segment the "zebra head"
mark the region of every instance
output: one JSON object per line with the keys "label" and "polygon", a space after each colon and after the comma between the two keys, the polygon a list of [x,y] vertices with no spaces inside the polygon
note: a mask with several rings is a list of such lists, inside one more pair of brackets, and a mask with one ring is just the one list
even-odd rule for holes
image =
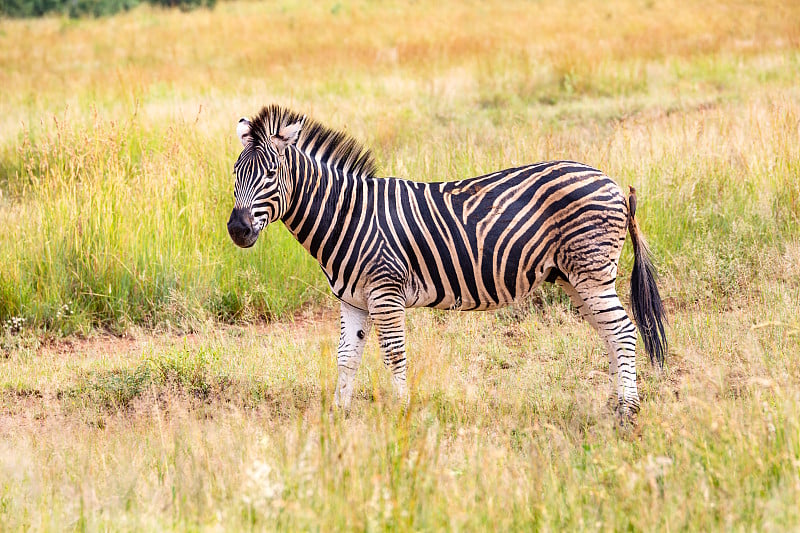
{"label": "zebra head", "polygon": [[290,182],[286,165],[286,148],[296,142],[303,124],[302,119],[286,124],[273,124],[263,113],[254,120],[255,125],[245,118],[240,119],[236,129],[239,138],[243,146],[243,150],[234,166],[235,181],[234,190],[235,203],[227,227],[231,238],[236,245],[245,248],[253,246],[263,228],[281,218],[288,208],[289,188]]}

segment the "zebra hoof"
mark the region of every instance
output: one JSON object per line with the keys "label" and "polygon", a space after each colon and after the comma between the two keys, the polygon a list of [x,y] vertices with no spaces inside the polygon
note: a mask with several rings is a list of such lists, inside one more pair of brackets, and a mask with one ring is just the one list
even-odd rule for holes
{"label": "zebra hoof", "polygon": [[337,417],[341,417],[347,420],[350,416],[351,410],[349,406],[347,407],[340,406],[338,403],[334,403],[331,407],[329,411],[332,416]]}
{"label": "zebra hoof", "polygon": [[637,424],[637,413],[633,412],[628,409],[620,409],[618,413],[618,424],[621,429],[630,429],[634,428]]}
{"label": "zebra hoof", "polygon": [[619,401],[617,409],[617,417],[620,428],[629,429],[635,427],[637,422],[639,409],[639,403]]}
{"label": "zebra hoof", "polygon": [[334,395],[334,399],[333,403],[331,407],[331,412],[337,414],[343,415],[345,419],[348,418],[350,414],[350,401],[343,401],[340,397],[338,387]]}

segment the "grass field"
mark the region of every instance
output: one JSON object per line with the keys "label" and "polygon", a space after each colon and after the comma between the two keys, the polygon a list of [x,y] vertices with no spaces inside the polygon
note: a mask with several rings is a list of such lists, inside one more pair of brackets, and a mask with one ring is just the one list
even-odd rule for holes
{"label": "grass field", "polygon": [[[0,20],[0,529],[510,530],[792,530],[800,528],[800,135],[800,6],[790,2],[446,2],[429,3],[317,2],[222,2],[212,11],[178,12],[143,7],[105,20]],[[331,412],[338,333],[336,310],[317,265],[280,225],[271,226],[252,251],[232,245],[224,226],[231,208],[237,119],[276,101],[355,135],[374,150],[383,174],[426,180],[459,179],[526,162],[565,158],[591,163],[639,193],[637,216],[655,254],[670,320],[668,365],[659,373],[639,358],[641,410],[636,426],[620,430],[608,405],[607,361],[600,338],[577,316],[562,292],[548,286],[517,307],[492,313],[409,312],[408,336],[412,397],[408,412],[397,410],[374,338],[368,345],[350,418]],[[617,285],[626,303],[632,254],[626,245]]]}

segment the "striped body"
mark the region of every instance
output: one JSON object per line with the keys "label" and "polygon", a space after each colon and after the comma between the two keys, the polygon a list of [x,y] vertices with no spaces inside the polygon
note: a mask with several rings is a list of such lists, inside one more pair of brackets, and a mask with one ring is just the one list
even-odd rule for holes
{"label": "striped body", "polygon": [[384,361],[391,369],[396,392],[406,400],[405,308],[426,306],[444,309],[481,310],[498,308],[522,299],[543,281],[555,282],[565,290],[580,313],[602,336],[608,349],[610,376],[623,416],[639,410],[635,363],[636,330],[618,299],[615,287],[618,262],[627,232],[633,241],[632,306],[651,360],[661,363],[666,349],[661,302],[645,242],[635,221],[635,195],[626,198],[615,182],[594,168],[571,161],[546,162],[501,171],[484,176],[452,182],[424,183],[401,179],[376,177],[371,155],[348,136],[273,105],[250,121],[242,119],[236,129],[244,148],[235,165],[235,205],[227,226],[232,239],[241,247],[252,247],[265,225],[279,220],[319,262],[335,295],[341,300],[341,333],[337,358],[339,376],[335,403],[348,410],[352,397],[354,380],[371,324],[377,330]]}
{"label": "striped body", "polygon": [[[619,187],[597,170],[574,162],[551,162],[521,167],[458,182],[424,183],[392,178],[323,177],[323,168],[301,188],[283,221],[288,229],[320,263],[337,298],[365,310],[369,289],[374,283],[391,279],[402,286],[405,307],[433,307],[443,309],[484,310],[506,306],[527,296],[559,264],[567,261],[569,252],[590,254],[600,252],[618,257],[627,232],[627,205]],[[582,250],[581,240],[588,245]]]}

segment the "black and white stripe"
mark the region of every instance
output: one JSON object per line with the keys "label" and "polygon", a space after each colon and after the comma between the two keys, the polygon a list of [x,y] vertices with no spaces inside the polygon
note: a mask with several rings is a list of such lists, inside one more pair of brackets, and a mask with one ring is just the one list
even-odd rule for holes
{"label": "black and white stripe", "polygon": [[353,381],[371,322],[376,327],[385,363],[391,368],[397,393],[406,398],[405,308],[426,306],[444,309],[482,310],[498,308],[522,299],[544,280],[558,283],[566,291],[582,315],[598,330],[608,346],[611,374],[623,413],[638,411],[635,362],[636,332],[615,291],[618,261],[627,232],[631,232],[635,254],[632,301],[651,358],[661,362],[666,348],[662,310],[646,245],[634,221],[635,195],[626,199],[619,187],[599,170],[574,161],[555,161],[523,166],[461,181],[433,183],[377,177],[371,154],[350,137],[281,107],[269,106],[250,121],[243,119],[236,128],[244,148],[236,164],[235,207],[228,225],[232,239],[241,246],[252,246],[264,225],[279,220],[318,261],[342,307],[336,402],[347,410],[352,397]]}

